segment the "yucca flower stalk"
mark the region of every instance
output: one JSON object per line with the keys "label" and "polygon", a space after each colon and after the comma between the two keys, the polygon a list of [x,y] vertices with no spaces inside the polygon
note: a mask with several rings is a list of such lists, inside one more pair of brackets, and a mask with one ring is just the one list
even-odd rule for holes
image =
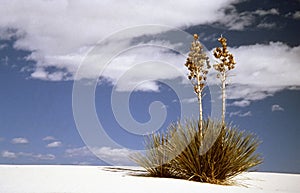
{"label": "yucca flower stalk", "polygon": [[223,48],[218,47],[216,48],[215,49],[213,53],[215,58],[219,60],[219,62],[213,66],[216,71],[218,71],[217,78],[220,79],[221,83],[222,97],[222,121],[223,127],[225,124],[226,102],[226,80],[228,76],[228,71],[229,71],[235,68],[235,63],[233,55],[230,53],[229,52],[227,48],[227,42],[226,38],[222,37],[222,34],[221,37],[217,40],[221,43],[222,47]]}
{"label": "yucca flower stalk", "polygon": [[205,53],[203,47],[199,41],[198,39],[198,35],[194,33],[194,39],[191,45],[190,51],[186,62],[185,65],[188,69],[190,72],[188,76],[188,78],[192,83],[194,87],[194,91],[196,94],[198,99],[199,107],[199,122],[198,124],[200,132],[200,135],[202,138],[203,134],[203,120],[202,99],[202,94],[205,87],[205,83],[207,76],[209,67],[210,68],[211,67],[209,63],[209,59]]}

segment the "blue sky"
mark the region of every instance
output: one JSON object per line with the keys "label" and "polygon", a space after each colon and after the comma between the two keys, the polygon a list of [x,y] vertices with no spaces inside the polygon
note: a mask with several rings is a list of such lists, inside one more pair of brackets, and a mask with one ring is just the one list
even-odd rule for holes
{"label": "blue sky", "polygon": [[[208,55],[218,44],[217,39],[222,33],[228,40],[229,51],[234,54],[237,64],[229,79],[227,107],[227,121],[237,125],[240,129],[255,133],[263,141],[258,150],[264,157],[264,163],[257,169],[263,171],[300,173],[299,137],[300,89],[300,43],[298,32],[300,28],[300,1],[255,1],[220,0],[212,2],[192,1],[185,3],[178,1],[154,3],[104,2],[92,1],[88,4],[83,1],[32,1],[28,2],[3,0],[0,13],[0,164],[106,164],[127,165],[132,163],[127,156],[135,150],[143,150],[143,139],[147,133],[164,131],[170,123],[186,117],[197,117],[198,110],[195,96],[189,83],[186,79],[185,59],[194,33],[199,34],[201,43],[206,47]],[[220,94],[214,74],[211,70],[204,100],[204,116],[219,116],[211,114]]]}

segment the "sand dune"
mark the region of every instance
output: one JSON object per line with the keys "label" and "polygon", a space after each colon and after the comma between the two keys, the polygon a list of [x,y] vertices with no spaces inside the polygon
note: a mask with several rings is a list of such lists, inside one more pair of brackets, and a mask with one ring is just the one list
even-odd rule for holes
{"label": "sand dune", "polygon": [[270,173],[256,172],[246,173],[237,177],[237,181],[240,185],[229,186],[225,186],[174,179],[141,177],[131,174],[140,174],[144,171],[138,167],[128,167],[88,166],[40,166],[34,165],[30,166],[4,165],[0,165],[0,193],[92,193],[96,192],[107,193],[171,193],[180,193],[184,192],[193,193],[223,193],[245,193],[249,192],[280,193],[295,193],[300,192],[300,174],[288,174]]}

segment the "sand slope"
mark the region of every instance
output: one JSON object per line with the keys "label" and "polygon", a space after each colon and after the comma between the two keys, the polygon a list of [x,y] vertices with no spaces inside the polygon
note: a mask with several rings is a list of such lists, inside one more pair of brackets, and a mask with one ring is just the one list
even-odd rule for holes
{"label": "sand slope", "polygon": [[0,165],[0,193],[92,193],[96,192],[107,193],[178,193],[186,192],[191,193],[224,193],[245,193],[249,192],[284,193],[295,193],[300,192],[300,175],[290,174],[266,173],[258,172],[250,173],[246,173],[238,177],[238,180],[249,187],[239,186],[225,186],[208,184],[175,179],[154,178],[135,176],[129,175],[132,173],[140,173],[141,168],[135,167],[122,167],[90,166],[26,166]]}

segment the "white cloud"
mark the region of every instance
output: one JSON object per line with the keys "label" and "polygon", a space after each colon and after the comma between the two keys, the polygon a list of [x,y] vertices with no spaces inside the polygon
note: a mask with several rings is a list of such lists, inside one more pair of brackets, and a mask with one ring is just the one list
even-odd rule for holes
{"label": "white cloud", "polygon": [[276,27],[276,23],[272,22],[268,23],[264,22],[260,23],[256,26],[259,28],[271,29]]}
{"label": "white cloud", "polygon": [[232,6],[231,9],[227,10],[229,11],[229,14],[226,15],[221,19],[217,22],[227,27],[232,30],[242,30],[246,27],[251,25],[253,22],[255,18],[253,15],[248,12],[246,12],[238,13],[236,9]]}
{"label": "white cloud", "polygon": [[42,68],[38,68],[31,74],[31,78],[32,77],[36,79],[47,80],[48,78],[48,73]]}
{"label": "white cloud", "polygon": [[13,152],[7,151],[3,151],[2,154],[3,159],[4,158],[8,158],[12,159],[17,158],[17,155]]}
{"label": "white cloud", "polygon": [[228,105],[232,106],[245,107],[250,105],[252,103],[248,100],[240,100],[239,101],[235,101],[232,103]]}
{"label": "white cloud", "polygon": [[293,15],[292,17],[295,19],[300,19],[300,11],[296,11]]}
{"label": "white cloud", "polygon": [[8,56],[4,56],[6,57],[1,58],[1,61],[0,59],[1,64],[5,65],[6,66],[10,65],[9,64],[9,60]]}
{"label": "white cloud", "polygon": [[[178,74],[171,73],[170,69],[171,65],[173,68],[181,70],[181,72],[185,72],[184,62],[186,58],[181,55],[167,52],[170,51],[165,48],[153,47],[149,47],[141,47],[137,49],[133,49],[126,52],[120,55],[113,60],[107,67],[104,71],[102,75],[110,80],[113,84],[117,86],[116,89],[119,91],[126,91],[134,89],[138,90],[147,91],[147,90],[158,91],[159,89],[158,85],[152,80],[167,79],[172,79],[177,78]],[[159,69],[155,68],[159,65]],[[122,78],[121,82],[119,80]]]}
{"label": "white cloud", "polygon": [[[72,79],[83,59],[89,63],[97,64],[78,75],[79,78],[94,78],[99,76],[99,69],[103,68],[103,64],[98,66],[99,57],[91,55],[85,57],[90,48],[96,45],[98,41],[104,39],[116,31],[133,26],[148,24],[158,24],[179,27],[186,27],[201,24],[220,22],[231,29],[242,29],[253,24],[255,18],[270,15],[278,15],[279,11],[275,9],[263,10],[259,9],[252,12],[238,13],[232,5],[236,0],[199,1],[193,0],[188,3],[177,0],[171,2],[156,2],[140,3],[123,1],[119,2],[111,1],[109,3],[101,1],[91,1],[87,4],[84,0],[64,1],[38,1],[22,2],[11,0],[5,0],[0,8],[0,37],[6,39],[16,37],[14,48],[24,49],[33,52],[26,59],[36,61],[36,65],[32,70],[31,78],[55,81]],[[237,69],[232,72],[238,75],[230,80],[234,83],[227,96],[232,99],[258,100],[270,95],[288,86],[300,86],[298,74],[300,66],[296,65],[299,60],[299,46],[293,48],[278,42],[265,45],[260,44],[231,48],[237,61]],[[158,70],[140,67],[130,71],[134,67],[145,61],[162,61],[175,65],[180,69],[186,70],[183,65],[185,58],[179,56],[166,51],[166,49],[154,47],[146,47],[127,51],[115,57],[103,75],[116,86],[119,91],[129,91],[133,85],[143,82],[137,89],[145,91],[149,90],[156,91],[160,88],[154,81],[142,82],[146,79],[154,80],[163,77],[167,79],[177,78],[173,74],[169,74],[168,68]],[[131,34],[126,34],[106,43],[105,51],[109,53],[117,47],[126,48],[134,38],[144,35],[162,32],[158,30],[153,32],[144,30]],[[176,47],[173,42],[151,42],[155,44],[168,47]],[[258,27],[272,27],[273,23],[259,23]],[[128,71],[133,72],[122,81],[116,82]],[[225,16],[225,10],[231,7],[231,12]],[[50,72],[47,68],[52,66],[57,70]]]}
{"label": "white cloud", "polygon": [[79,157],[81,156],[85,157],[89,156],[93,156],[93,154],[89,149],[87,146],[83,146],[83,147],[76,148],[66,149],[65,154],[68,157]]}
{"label": "white cloud", "polygon": [[[279,91],[292,86],[300,86],[300,78],[299,74],[300,70],[300,65],[298,65],[300,60],[300,46],[292,47],[280,42],[271,42],[268,44],[258,44],[245,46],[241,46],[236,48],[229,48],[229,51],[233,53],[236,61],[236,68],[229,73],[234,76],[229,77],[229,85],[226,98],[231,99],[251,101],[256,100],[260,100],[272,95]],[[217,82],[214,78],[215,75],[211,75],[211,80]],[[237,105],[239,102],[235,102]]]}
{"label": "white cloud", "polygon": [[284,111],[284,107],[283,109],[280,105],[277,104],[273,104],[275,105],[272,105],[271,110],[272,112],[277,111]]}
{"label": "white cloud", "polygon": [[77,165],[91,165],[92,163],[91,162],[87,162],[83,161],[84,162],[78,161],[74,161],[76,162],[72,162],[72,164]]}
{"label": "white cloud", "polygon": [[44,141],[52,141],[56,140],[56,138],[52,136],[47,136],[42,139]]}
{"label": "white cloud", "polygon": [[25,144],[29,143],[28,139],[24,138],[13,138],[11,141],[11,143],[16,144]]}
{"label": "white cloud", "polygon": [[51,154],[39,154],[29,153],[23,152],[19,152],[15,154],[19,156],[17,157],[28,157],[32,158],[36,160],[53,160],[57,157],[55,155]]}
{"label": "white cloud", "polygon": [[104,160],[110,160],[114,163],[120,164],[121,165],[126,164],[124,165],[131,164],[132,164],[132,162],[129,158],[129,156],[132,152],[130,150],[123,148],[119,149],[107,147],[103,147],[95,150],[97,156],[98,156],[102,158],[103,156]]}
{"label": "white cloud", "polygon": [[[260,100],[272,95],[277,92],[284,89],[296,86],[300,86],[300,78],[298,74],[300,71],[300,65],[298,65],[300,58],[300,46],[292,47],[280,42],[271,42],[267,44],[258,44],[229,48],[229,51],[233,53],[237,64],[235,69],[229,72],[233,76],[229,78],[229,85],[226,98],[239,100],[233,102],[232,105],[243,107],[250,105],[250,102],[256,100]],[[121,90],[130,90],[130,85],[141,82],[146,79],[159,79],[165,77],[172,79],[176,77],[169,73],[168,69],[164,70],[163,67],[159,70],[142,67],[136,68],[136,70],[131,70],[134,66],[133,64],[142,62],[142,60],[146,58],[148,53],[155,53],[155,50],[151,48],[144,48],[136,52],[130,51],[125,55],[120,55],[116,60],[112,62],[108,69],[103,73]],[[185,58],[170,53],[168,54],[164,53],[163,49],[159,50],[156,49],[157,55],[152,58],[155,60],[160,58],[168,63],[179,65],[176,67],[182,70],[183,73],[186,69],[183,65]],[[209,74],[209,81],[212,83],[219,83],[215,77],[215,73],[211,70]],[[157,91],[158,88],[151,82],[148,84],[141,85],[148,89]],[[115,82],[121,77],[125,71],[129,76],[123,79],[123,81]],[[187,99],[181,102],[194,102],[195,99]],[[122,68],[119,67],[123,64]],[[156,54],[150,54],[151,56]]]}
{"label": "white cloud", "polygon": [[[55,81],[72,79],[80,63],[87,52],[90,48],[97,44],[98,41],[103,39],[115,32],[128,27],[149,24],[155,24],[166,25],[174,27],[186,27],[194,25],[212,23],[224,17],[224,11],[220,11],[222,10],[237,0],[196,1],[198,0],[193,0],[188,3],[178,0],[172,1],[172,3],[163,1],[158,2],[154,1],[140,3],[123,1],[112,1],[108,2],[100,1],[90,1],[87,4],[84,0],[64,1],[37,1],[23,2],[12,0],[7,0],[1,3],[5,5],[0,7],[0,38],[6,38],[17,37],[14,47],[18,49],[24,49],[32,52],[28,59],[36,61],[36,65],[33,69],[31,76],[32,78]],[[157,33],[163,31],[147,31],[137,31],[133,34],[127,34],[114,41],[116,46],[122,47],[129,43],[133,38],[142,35]],[[95,77],[95,69],[91,69],[83,74],[86,77]],[[58,68],[56,72],[51,72],[46,69],[50,66]],[[152,83],[152,89],[157,89]],[[123,45],[122,40],[126,40]],[[148,53],[148,58],[152,56]]]}
{"label": "white cloud", "polygon": [[194,103],[198,101],[197,97],[192,97],[194,98],[186,98],[181,100],[182,103]]}
{"label": "white cloud", "polygon": [[[256,18],[268,15],[279,15],[279,11],[278,10],[273,8],[268,10],[264,10],[260,9],[251,12],[247,11],[239,13],[237,12],[236,8],[232,6],[229,10],[229,14],[226,15],[221,19],[218,22],[224,25],[230,29],[233,30],[244,30],[245,28],[250,26],[254,24],[256,20]],[[257,25],[257,27],[262,28],[272,28],[276,26],[276,24],[274,23],[268,23],[262,22]]]}
{"label": "white cloud", "polygon": [[1,50],[7,47],[9,45],[5,44],[0,44],[0,50]]}
{"label": "white cloud", "polygon": [[278,9],[272,8],[273,9],[265,10],[259,9],[253,12],[253,14],[256,14],[260,16],[271,15],[279,15],[279,13]]}
{"label": "white cloud", "polygon": [[[22,38],[16,45],[16,46],[32,50],[39,50],[55,52],[68,52],[85,45],[93,44],[100,39],[117,30],[131,26],[145,24],[162,24],[179,27],[182,26],[189,26],[204,23],[212,22],[223,16],[223,12],[219,11],[220,8],[224,8],[234,1],[218,0],[211,2],[201,2],[194,0],[188,3],[176,0],[171,3],[162,1],[157,3],[156,1],[139,3],[135,2],[115,1],[106,2],[102,1],[90,1],[87,4],[84,0],[64,1],[40,1],[34,0],[27,3],[13,0],[6,0],[0,11],[2,15],[0,22],[1,27],[8,28],[16,28],[21,32]],[[37,43],[30,45],[29,42]],[[57,50],[52,49],[56,46]]]}
{"label": "white cloud", "polygon": [[252,116],[252,115],[251,111],[244,112],[244,113],[240,111],[235,111],[237,112],[230,112],[229,117],[236,116],[243,117]]}
{"label": "white cloud", "polygon": [[[106,147],[103,147],[99,148],[92,148],[92,150],[96,155],[97,156],[108,162],[109,161],[119,165],[125,165],[132,164],[132,162],[129,158],[129,155],[132,153],[131,150],[124,148],[114,148]],[[91,152],[87,146],[83,146],[83,147],[68,149],[65,151],[65,155],[68,157],[94,157],[95,155]]]}
{"label": "white cloud", "polygon": [[53,160],[57,157],[55,155],[51,154],[35,154],[37,155],[32,155],[32,157],[38,160]]}
{"label": "white cloud", "polygon": [[22,152],[16,152],[18,153],[14,152],[8,151],[3,151],[2,154],[1,154],[3,158],[8,158],[13,159],[23,157],[28,157],[38,160],[53,160],[57,157],[55,155],[51,154],[37,154]]}
{"label": "white cloud", "polygon": [[45,147],[52,148],[59,147],[63,144],[59,141],[54,141],[54,142],[47,144],[47,146]]}

